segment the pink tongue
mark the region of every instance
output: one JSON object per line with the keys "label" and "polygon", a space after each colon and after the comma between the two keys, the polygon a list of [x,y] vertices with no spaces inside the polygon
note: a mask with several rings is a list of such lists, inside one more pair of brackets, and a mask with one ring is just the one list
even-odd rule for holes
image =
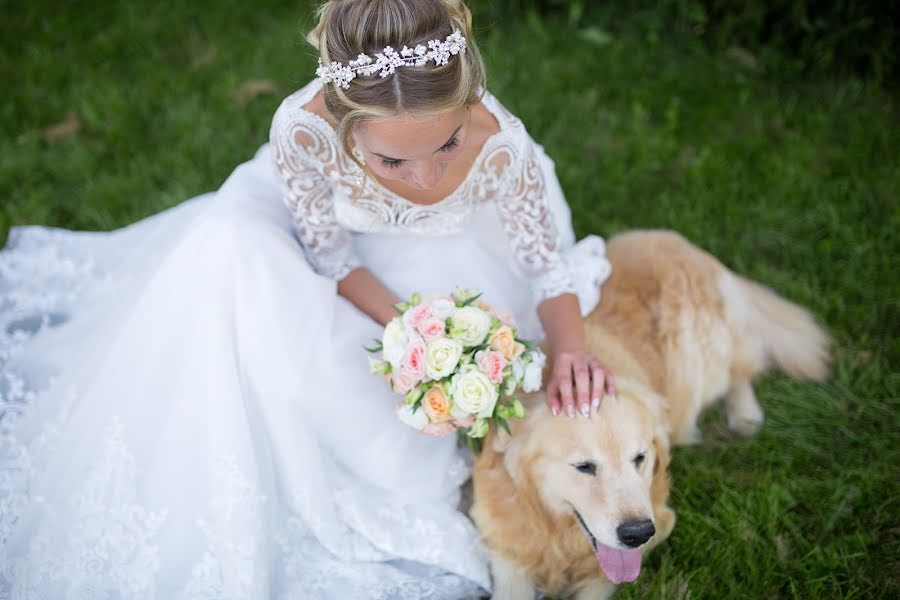
{"label": "pink tongue", "polygon": [[615,584],[635,581],[640,573],[642,554],[641,549],[631,549],[627,550],[615,549],[598,543],[596,553],[600,567],[611,582]]}

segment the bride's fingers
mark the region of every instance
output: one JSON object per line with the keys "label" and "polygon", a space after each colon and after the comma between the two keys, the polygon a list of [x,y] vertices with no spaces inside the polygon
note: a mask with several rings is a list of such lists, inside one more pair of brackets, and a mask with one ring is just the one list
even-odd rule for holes
{"label": "bride's fingers", "polygon": [[555,417],[560,413],[560,406],[559,387],[554,377],[548,384],[546,392],[546,402],[551,412]]}
{"label": "bride's fingers", "polygon": [[573,367],[575,382],[577,406],[583,416],[588,416],[590,413],[590,393],[591,381],[590,372],[584,358],[575,361]]}
{"label": "bride's fingers", "polygon": [[562,402],[562,408],[569,417],[575,417],[575,410],[573,394],[572,367],[572,358],[564,354],[561,358],[557,370],[556,378]]}
{"label": "bride's fingers", "polygon": [[604,370],[596,363],[591,366],[592,380],[592,393],[591,408],[593,412],[597,412],[604,393],[604,386],[611,380],[606,375]]}
{"label": "bride's fingers", "polygon": [[613,375],[608,371],[604,369],[606,385],[606,391],[610,396],[616,398],[617,394]]}

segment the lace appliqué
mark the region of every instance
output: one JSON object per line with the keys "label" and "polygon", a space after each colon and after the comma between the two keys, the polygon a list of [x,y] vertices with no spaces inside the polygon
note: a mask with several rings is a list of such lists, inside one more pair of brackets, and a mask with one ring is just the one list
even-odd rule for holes
{"label": "lace appliqu\u00e9", "polygon": [[197,524],[205,536],[210,549],[193,569],[191,579],[178,596],[179,600],[222,599],[231,597],[250,598],[263,598],[269,595],[266,583],[268,579],[267,566],[259,561],[266,557],[269,540],[265,538],[264,508],[267,499],[241,471],[236,456],[231,455],[217,460],[214,470],[214,494],[210,504],[210,518],[200,519]]}
{"label": "lace appliqu\u00e9", "polygon": [[[92,470],[81,492],[72,499],[71,510],[64,510],[65,515],[53,512],[55,507],[45,507],[44,526],[31,541],[27,555],[5,561],[9,566],[3,578],[14,583],[10,595],[25,598],[35,597],[28,590],[46,589],[48,582],[54,582],[66,596],[98,600],[113,595],[125,598],[154,598],[153,580],[160,563],[159,551],[152,541],[166,519],[166,511],[152,512],[136,502],[136,464],[133,456],[125,446],[122,424],[114,418],[107,430],[103,453]],[[51,540],[46,523],[57,523],[61,520],[71,523],[64,540]],[[31,497],[32,502],[42,503],[40,497]]]}

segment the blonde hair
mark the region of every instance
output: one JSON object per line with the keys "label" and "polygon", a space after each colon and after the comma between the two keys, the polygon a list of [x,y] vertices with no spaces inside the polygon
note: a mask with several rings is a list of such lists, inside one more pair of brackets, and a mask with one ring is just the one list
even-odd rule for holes
{"label": "blonde hair", "polygon": [[323,63],[338,62],[346,64],[362,53],[374,56],[387,46],[401,48],[405,45],[411,47],[437,39],[443,40],[457,28],[467,40],[467,52],[453,57],[446,65],[429,64],[419,67],[401,68],[384,79],[377,75],[356,77],[347,90],[331,83],[323,86],[325,106],[338,122],[338,137],[345,152],[359,164],[359,160],[352,153],[351,133],[356,125],[373,118],[389,118],[405,113],[415,116],[427,116],[439,114],[477,103],[485,88],[485,67],[472,35],[471,12],[462,0],[328,0],[317,11],[318,23],[306,38],[318,51]]}

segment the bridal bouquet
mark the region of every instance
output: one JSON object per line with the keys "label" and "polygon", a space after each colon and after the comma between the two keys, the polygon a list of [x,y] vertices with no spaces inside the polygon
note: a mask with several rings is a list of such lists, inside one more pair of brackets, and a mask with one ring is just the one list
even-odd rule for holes
{"label": "bridal bouquet", "polygon": [[385,377],[395,392],[404,396],[397,408],[397,414],[403,422],[427,434],[442,436],[461,429],[469,438],[481,438],[486,434],[491,420],[508,431],[507,418],[524,416],[524,407],[513,395],[520,388],[527,393],[540,389],[545,356],[533,343],[518,339],[512,316],[479,300],[480,294],[459,288],[454,294],[426,299],[416,293],[407,301],[396,306],[399,316],[388,322],[381,340],[368,350],[381,358],[370,358],[371,372]]}

